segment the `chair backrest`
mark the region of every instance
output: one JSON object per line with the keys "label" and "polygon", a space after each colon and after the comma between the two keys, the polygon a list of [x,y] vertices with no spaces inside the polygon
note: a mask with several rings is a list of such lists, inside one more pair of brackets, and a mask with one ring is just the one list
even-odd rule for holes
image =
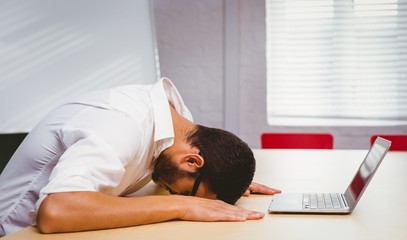
{"label": "chair backrest", "polygon": [[392,142],[390,147],[389,151],[407,151],[407,135],[373,135],[370,140],[370,144],[372,145],[378,136],[379,136]]}
{"label": "chair backrest", "polygon": [[287,148],[294,149],[333,149],[333,135],[326,133],[263,133],[261,136],[261,147],[264,149],[289,149]]}
{"label": "chair backrest", "polygon": [[27,133],[12,133],[8,134],[0,134],[0,174],[4,168],[7,164],[9,160],[12,156],[18,147],[24,139],[26,137]]}

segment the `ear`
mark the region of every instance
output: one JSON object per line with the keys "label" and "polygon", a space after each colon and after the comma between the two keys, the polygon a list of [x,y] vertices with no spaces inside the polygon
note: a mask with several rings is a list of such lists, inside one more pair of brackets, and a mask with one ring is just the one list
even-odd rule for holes
{"label": "ear", "polygon": [[204,159],[198,154],[193,153],[190,153],[183,155],[179,165],[180,169],[189,172],[195,172],[204,166]]}

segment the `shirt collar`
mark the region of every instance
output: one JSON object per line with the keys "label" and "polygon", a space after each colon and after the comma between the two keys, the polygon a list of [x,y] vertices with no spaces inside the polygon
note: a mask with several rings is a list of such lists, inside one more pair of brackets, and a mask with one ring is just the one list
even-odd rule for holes
{"label": "shirt collar", "polygon": [[174,134],[173,123],[169,106],[169,102],[173,105],[176,111],[189,120],[193,121],[191,113],[185,105],[178,91],[172,82],[167,78],[161,78],[156,84],[152,85],[150,91],[150,95],[152,103],[153,108],[154,120],[154,141],[158,143],[154,153],[156,157],[165,149],[169,147],[173,144],[174,140]]}

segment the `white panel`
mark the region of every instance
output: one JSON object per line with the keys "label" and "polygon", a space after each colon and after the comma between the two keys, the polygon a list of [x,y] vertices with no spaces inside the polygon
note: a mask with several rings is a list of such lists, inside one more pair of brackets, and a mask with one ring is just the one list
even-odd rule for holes
{"label": "white panel", "polygon": [[35,1],[23,0],[0,0],[0,132],[27,132],[47,113],[57,105],[76,95],[92,90],[127,84],[140,83],[153,83],[158,79],[159,75],[158,63],[156,51],[154,27],[150,2],[146,0],[85,0],[39,0]]}

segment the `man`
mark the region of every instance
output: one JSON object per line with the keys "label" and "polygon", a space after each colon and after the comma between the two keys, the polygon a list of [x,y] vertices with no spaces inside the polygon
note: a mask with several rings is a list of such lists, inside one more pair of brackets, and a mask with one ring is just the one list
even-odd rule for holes
{"label": "man", "polygon": [[[0,177],[0,236],[13,232],[35,223],[42,233],[64,232],[132,226],[176,219],[198,221],[240,221],[263,218],[264,214],[240,208],[232,205],[243,195],[251,191],[268,194],[273,194],[279,191],[251,182],[254,174],[255,162],[252,152],[247,145],[231,133],[218,129],[209,128],[194,124],[190,113],[172,82],[165,78],[153,85],[132,85],[90,93],[57,108],[42,120],[27,136],[9,162]],[[124,197],[137,191],[152,179],[159,185],[168,190],[172,195],[133,197]]]}

